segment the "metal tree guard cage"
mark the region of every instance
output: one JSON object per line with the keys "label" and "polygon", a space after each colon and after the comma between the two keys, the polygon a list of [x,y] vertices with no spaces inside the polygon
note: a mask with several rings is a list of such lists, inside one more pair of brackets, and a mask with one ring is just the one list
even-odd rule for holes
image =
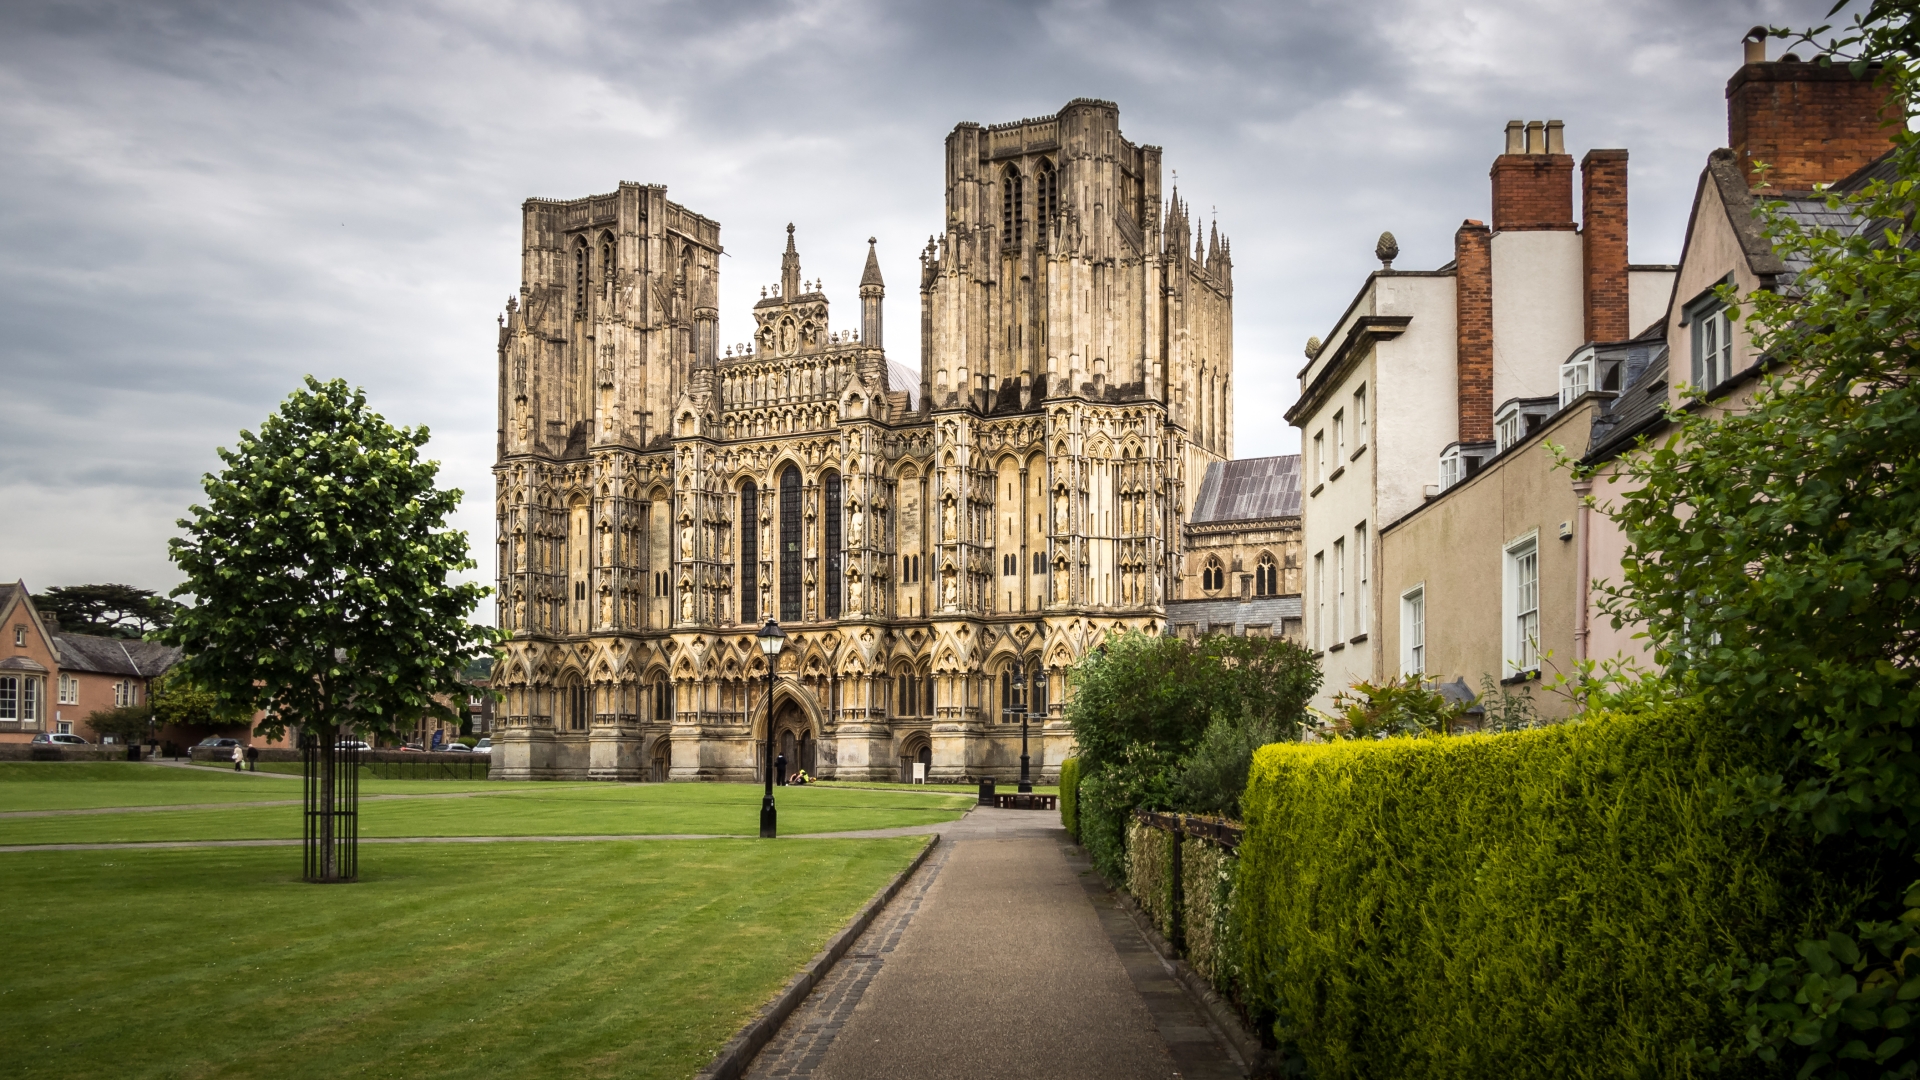
{"label": "metal tree guard cage", "polygon": [[350,882],[357,878],[357,816],[360,757],[357,747],[342,744],[338,735],[317,736],[310,733],[302,736],[304,795],[304,879],[310,882],[325,883]]}

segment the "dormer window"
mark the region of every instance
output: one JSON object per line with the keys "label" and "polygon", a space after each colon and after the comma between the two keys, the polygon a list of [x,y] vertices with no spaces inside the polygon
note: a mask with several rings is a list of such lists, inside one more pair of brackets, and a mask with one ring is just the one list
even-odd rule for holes
{"label": "dormer window", "polygon": [[1562,409],[1595,388],[1594,375],[1595,350],[1589,346],[1576,351],[1561,367],[1559,403]]}
{"label": "dormer window", "polygon": [[1501,453],[1523,440],[1536,430],[1557,410],[1560,399],[1555,397],[1509,399],[1495,413],[1495,426],[1496,442],[1493,448],[1494,453]]}
{"label": "dormer window", "polygon": [[1688,309],[1687,320],[1692,330],[1692,382],[1703,391],[1710,390],[1728,379],[1732,373],[1732,334],[1728,308],[1718,297],[1710,295]]}
{"label": "dormer window", "polygon": [[1496,450],[1496,443],[1456,443],[1447,446],[1441,453],[1439,463],[1439,491],[1444,491],[1472,477]]}

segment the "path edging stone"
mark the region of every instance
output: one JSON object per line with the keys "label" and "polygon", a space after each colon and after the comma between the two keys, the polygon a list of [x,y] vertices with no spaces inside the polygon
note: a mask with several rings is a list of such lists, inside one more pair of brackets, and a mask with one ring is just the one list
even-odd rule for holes
{"label": "path edging stone", "polygon": [[1250,1079],[1277,1076],[1276,1055],[1247,1026],[1240,1014],[1224,1001],[1210,983],[1175,953],[1171,945],[1159,931],[1131,894],[1107,881],[1104,874],[1099,874],[1100,879],[1107,885],[1121,910],[1125,912],[1163,963],[1226,1039]]}
{"label": "path edging stone", "polygon": [[710,1063],[695,1075],[694,1080],[737,1080],[813,989],[866,930],[884,907],[927,859],[942,838],[936,833],[907,866],[869,900],[859,913],[831,939],[785,986],[766,1006],[725,1044]]}

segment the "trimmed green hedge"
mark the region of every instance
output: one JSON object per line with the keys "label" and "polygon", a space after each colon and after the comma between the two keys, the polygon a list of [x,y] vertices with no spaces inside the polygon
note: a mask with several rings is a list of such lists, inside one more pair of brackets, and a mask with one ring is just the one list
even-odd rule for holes
{"label": "trimmed green hedge", "polygon": [[1729,724],[1677,705],[1655,715],[1609,716],[1519,734],[1268,746],[1257,753],[1247,791],[1236,914],[1245,931],[1247,1002],[1319,1077],[1638,1077],[1695,1075],[1687,1040],[1721,1043],[1737,1029],[1728,1003],[1696,985],[1706,967],[1739,952],[1772,957],[1844,920],[1849,904],[1814,869],[1804,842],[1741,817],[1726,779],[1754,761],[1752,745]]}
{"label": "trimmed green hedge", "polygon": [[1063,826],[1072,839],[1079,841],[1078,792],[1080,775],[1079,758],[1073,757],[1061,761],[1058,784],[1058,802]]}

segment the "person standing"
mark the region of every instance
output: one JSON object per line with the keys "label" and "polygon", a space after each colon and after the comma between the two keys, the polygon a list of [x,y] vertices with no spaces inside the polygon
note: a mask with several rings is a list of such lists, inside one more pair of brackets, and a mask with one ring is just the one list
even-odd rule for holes
{"label": "person standing", "polygon": [[247,764],[247,771],[253,772],[257,772],[257,763],[259,756],[259,748],[250,744],[245,747],[245,756]]}
{"label": "person standing", "polygon": [[786,783],[787,760],[782,752],[775,758],[775,771],[776,775],[775,782],[776,786],[784,786]]}
{"label": "person standing", "polygon": [[236,742],[232,751],[232,760],[235,771],[241,771],[244,757],[244,751],[241,745]]}

